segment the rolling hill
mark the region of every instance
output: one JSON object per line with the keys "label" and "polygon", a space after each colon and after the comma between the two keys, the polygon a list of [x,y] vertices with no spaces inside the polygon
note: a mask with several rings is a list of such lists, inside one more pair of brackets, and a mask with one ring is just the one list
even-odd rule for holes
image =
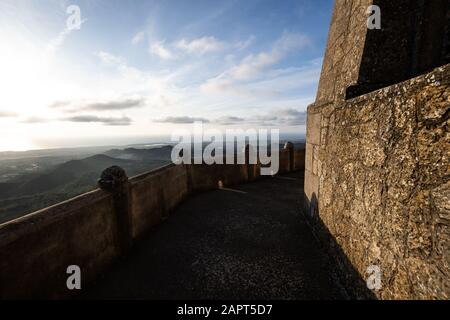
{"label": "rolling hill", "polygon": [[149,149],[128,148],[124,149],[111,149],[102,154],[98,154],[82,159],[70,160],[61,164],[55,165],[38,172],[23,172],[17,177],[9,181],[0,183],[0,223],[36,210],[55,204],[96,188],[98,179],[105,168],[116,165],[125,169],[129,177],[145,172],[170,163],[171,146]]}

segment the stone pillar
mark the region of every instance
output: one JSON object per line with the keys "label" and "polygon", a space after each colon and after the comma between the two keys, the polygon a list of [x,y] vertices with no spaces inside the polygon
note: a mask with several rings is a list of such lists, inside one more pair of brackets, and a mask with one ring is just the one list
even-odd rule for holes
{"label": "stone pillar", "polygon": [[289,172],[295,171],[294,170],[294,147],[293,143],[288,141],[289,142],[286,142],[283,149],[288,151],[289,153],[289,158],[288,156],[289,162]]}
{"label": "stone pillar", "polygon": [[98,181],[98,186],[103,190],[112,194],[113,195],[115,212],[117,224],[118,240],[118,246],[120,251],[123,252],[127,251],[132,245],[132,234],[131,207],[130,186],[126,172],[121,168],[117,166],[112,166],[103,171],[99,180]]}
{"label": "stone pillar", "polygon": [[[256,151],[250,144],[246,144],[244,152],[245,152],[245,163],[247,167],[248,177],[248,181],[252,181],[256,180],[259,176],[259,170],[258,157]],[[250,152],[255,153],[254,155],[256,158],[256,164],[251,164],[250,161]]]}

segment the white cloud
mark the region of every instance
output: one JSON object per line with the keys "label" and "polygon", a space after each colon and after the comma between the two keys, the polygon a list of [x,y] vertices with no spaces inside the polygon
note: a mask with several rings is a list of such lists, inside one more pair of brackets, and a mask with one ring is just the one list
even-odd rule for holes
{"label": "white cloud", "polygon": [[269,89],[260,89],[250,86],[245,86],[238,83],[228,78],[224,77],[222,78],[217,78],[209,79],[208,81],[201,85],[200,90],[205,93],[225,93],[232,94],[236,96],[245,97],[253,97],[257,96],[262,97],[272,97],[278,94],[276,91]]}
{"label": "white cloud", "polygon": [[222,125],[235,125],[250,124],[262,126],[293,126],[304,125],[306,122],[306,112],[293,108],[275,108],[266,114],[252,115],[245,117],[231,116],[227,116],[221,117],[210,122]]}
{"label": "white cloud", "polygon": [[49,106],[54,109],[59,109],[65,113],[76,113],[80,111],[113,111],[129,109],[140,108],[144,106],[146,101],[143,97],[138,97],[136,98],[123,98],[104,100],[83,101],[63,102],[65,103],[58,102],[54,102]]}
{"label": "white cloud", "polygon": [[229,71],[229,75],[234,79],[239,80],[249,80],[258,76],[264,68],[276,64],[280,59],[280,55],[277,53],[269,53],[263,52],[256,55],[250,55],[245,58],[240,64],[234,67]]}
{"label": "white cloud", "polygon": [[15,117],[18,115],[14,112],[8,111],[1,111],[0,109],[0,118],[4,118]]}
{"label": "white cloud", "polygon": [[165,43],[164,41],[160,41],[151,44],[149,50],[150,53],[159,56],[161,59],[166,60],[175,59],[175,55],[166,47],[165,48]]}
{"label": "white cloud", "polygon": [[115,65],[124,64],[124,63],[123,59],[112,54],[104,51],[99,51],[101,52],[96,53],[97,57],[104,63],[112,65]]}
{"label": "white cloud", "polygon": [[31,116],[27,118],[20,121],[22,123],[32,124],[45,123],[50,121],[50,119],[42,118],[43,117]]}
{"label": "white cloud", "polygon": [[51,55],[55,53],[63,44],[66,38],[72,31],[73,30],[65,29],[59,33],[58,36],[53,39],[48,43],[47,48],[47,52],[51,53],[49,54]]}
{"label": "white cloud", "polygon": [[275,42],[271,51],[267,52],[262,52],[256,55],[250,55],[243,59],[241,63],[230,70],[229,73],[232,78],[239,80],[248,80],[256,77],[266,68],[276,64],[282,60],[288,54],[292,51],[301,49],[310,44],[310,40],[307,36],[299,34],[289,34],[285,33],[282,37]]}
{"label": "white cloud", "polygon": [[133,36],[133,37],[131,41],[132,44],[135,45],[139,44],[140,43],[144,40],[145,36],[145,32],[141,31],[137,33]]}
{"label": "white cloud", "polygon": [[210,121],[207,119],[199,117],[181,116],[176,116],[174,117],[168,117],[161,119],[153,120],[153,122],[163,123],[182,124],[190,124],[196,122],[203,122],[207,123]]}
{"label": "white cloud", "polygon": [[268,112],[262,114],[250,115],[244,117],[238,116],[224,116],[213,119],[209,119],[200,117],[180,116],[171,117],[171,116],[161,119],[153,120],[153,122],[161,123],[182,124],[190,124],[198,121],[208,123],[219,125],[245,125],[268,126],[295,126],[304,125],[306,122],[306,111],[301,111],[295,108],[274,108]]}
{"label": "white cloud", "polygon": [[[263,95],[263,96],[280,94],[278,91],[265,85],[261,86],[262,90],[258,90],[256,85],[258,81],[262,84],[270,79],[275,79],[280,77],[276,74],[281,72],[275,71],[271,68],[283,60],[289,54],[295,50],[300,50],[309,45],[310,41],[307,36],[300,34],[296,34],[284,33],[273,45],[269,51],[261,52],[257,54],[251,54],[247,56],[238,63],[224,71],[219,75],[206,81],[201,87],[202,92],[211,93],[231,93],[237,95]],[[308,70],[300,70],[299,73],[304,73]]]}
{"label": "white cloud", "polygon": [[78,28],[71,28],[67,27],[63,30],[53,39],[47,44],[47,52],[51,55],[55,54],[64,43],[66,39],[72,32],[80,29],[83,23],[84,23],[88,20],[86,19],[82,19],[84,20],[81,20],[79,25]]}
{"label": "white cloud", "polygon": [[216,123],[223,125],[231,125],[235,124],[242,123],[246,120],[245,119],[241,117],[231,116],[224,116],[215,120]]}
{"label": "white cloud", "polygon": [[99,117],[95,115],[81,115],[79,116],[69,117],[61,119],[63,121],[73,122],[80,123],[100,123],[104,125],[111,126],[128,126],[132,124],[132,120],[128,117],[124,116],[115,118],[113,117]]}
{"label": "white cloud", "polygon": [[195,54],[202,55],[209,52],[215,52],[223,50],[226,46],[225,43],[218,40],[214,36],[204,37],[195,39],[191,41],[184,39],[181,40],[176,43],[176,47],[190,54]]}
{"label": "white cloud", "polygon": [[247,48],[253,44],[256,39],[257,38],[253,35],[252,35],[245,41],[240,41],[235,44],[235,47],[239,50],[243,50]]}

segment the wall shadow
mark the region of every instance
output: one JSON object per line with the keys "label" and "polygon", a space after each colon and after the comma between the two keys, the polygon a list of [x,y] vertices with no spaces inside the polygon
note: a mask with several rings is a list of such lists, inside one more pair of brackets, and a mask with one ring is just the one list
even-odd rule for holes
{"label": "wall shadow", "polygon": [[431,1],[419,0],[374,0],[373,4],[379,6],[381,11],[381,29],[368,29],[366,37],[357,84],[347,88],[346,99],[350,99],[382,88],[390,86],[429,72],[438,67],[450,63],[450,42],[449,38],[450,26],[450,0],[435,0]]}
{"label": "wall shadow", "polygon": [[303,213],[308,222],[311,227],[314,234],[319,241],[320,245],[330,258],[330,269],[335,271],[336,279],[345,290],[350,299],[367,300],[378,300],[375,294],[367,288],[366,282],[358,271],[353,265],[345,253],[327,227],[320,218],[318,202],[317,196],[314,192],[310,201],[304,193],[303,208]]}

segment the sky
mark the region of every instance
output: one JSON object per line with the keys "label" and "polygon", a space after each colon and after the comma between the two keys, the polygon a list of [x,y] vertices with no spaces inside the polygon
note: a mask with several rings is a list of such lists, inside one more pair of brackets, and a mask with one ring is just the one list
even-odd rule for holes
{"label": "sky", "polygon": [[202,121],[208,127],[220,128],[279,128],[282,133],[305,133],[305,109],[315,98],[332,10],[332,0],[153,0],[140,1],[102,0],[0,0],[0,150],[22,150],[49,147],[99,145],[128,138],[142,141],[148,137],[170,135],[174,130],[191,126],[194,121]]}

